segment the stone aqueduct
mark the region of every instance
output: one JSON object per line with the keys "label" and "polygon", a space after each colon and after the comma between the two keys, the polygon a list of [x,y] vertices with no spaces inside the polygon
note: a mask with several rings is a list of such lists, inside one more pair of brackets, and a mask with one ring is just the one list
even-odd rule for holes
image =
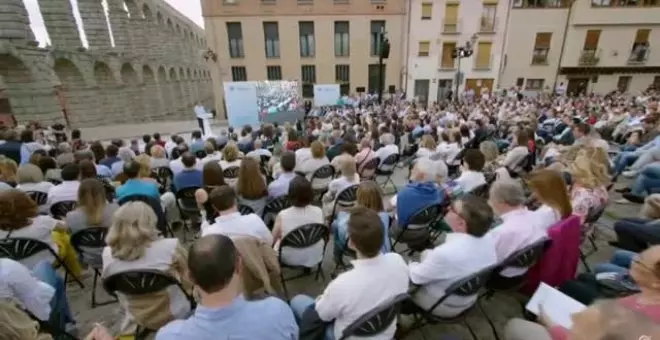
{"label": "stone aqueduct", "polygon": [[40,11],[52,45],[41,49],[36,42],[23,0],[0,0],[0,114],[13,113],[19,124],[34,120],[49,124],[54,122],[69,123],[71,127],[97,126],[124,123],[137,123],[161,120],[184,120],[193,118],[192,108],[198,100],[213,108],[211,77],[202,53],[206,48],[204,30],[162,0],[107,0],[108,16],[106,17],[101,0],[76,0],[89,46],[84,48],[69,0],[39,0]]}

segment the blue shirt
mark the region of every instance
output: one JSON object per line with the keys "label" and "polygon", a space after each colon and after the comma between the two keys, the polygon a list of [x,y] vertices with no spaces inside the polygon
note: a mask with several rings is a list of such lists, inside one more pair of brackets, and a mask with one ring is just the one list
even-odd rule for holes
{"label": "blue shirt", "polygon": [[289,188],[291,180],[297,176],[294,172],[287,173],[285,172],[280,174],[278,178],[269,184],[268,189],[268,193],[270,198],[276,198],[287,195]]}
{"label": "blue shirt", "polygon": [[98,164],[97,163],[96,168],[97,175],[103,177],[108,178],[112,178],[113,176],[111,169],[104,165]]}
{"label": "blue shirt", "polygon": [[114,163],[120,161],[120,158],[118,157],[109,157],[111,158],[106,158],[100,161],[99,163],[109,168],[111,168]]}
{"label": "blue shirt", "polygon": [[194,187],[202,187],[203,182],[202,179],[202,172],[198,170],[194,169],[186,169],[181,172],[175,175],[173,181],[175,191],[177,191],[185,188]]}
{"label": "blue shirt", "polygon": [[117,199],[121,200],[125,197],[133,195],[144,195],[148,196],[153,197],[158,200],[160,199],[159,187],[156,183],[148,181],[136,179],[130,179],[125,182],[125,184],[116,189],[116,193]]}
{"label": "blue shirt", "polygon": [[228,306],[217,308],[210,308],[198,305],[193,315],[185,320],[175,320],[161,328],[156,335],[155,340],[180,340],[184,339],[197,340],[227,340],[232,339],[255,340],[298,340],[298,328],[292,311],[286,303],[278,298],[271,297],[261,300],[247,301],[240,295]]}

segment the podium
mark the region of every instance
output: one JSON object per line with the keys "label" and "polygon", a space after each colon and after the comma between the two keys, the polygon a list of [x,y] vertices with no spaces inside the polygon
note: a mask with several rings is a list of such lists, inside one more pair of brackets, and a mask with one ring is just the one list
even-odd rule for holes
{"label": "podium", "polygon": [[212,137],[216,137],[215,136],[212,131],[211,126],[210,119],[213,117],[212,114],[206,113],[204,116],[198,117],[202,119],[202,123],[204,132],[204,139]]}

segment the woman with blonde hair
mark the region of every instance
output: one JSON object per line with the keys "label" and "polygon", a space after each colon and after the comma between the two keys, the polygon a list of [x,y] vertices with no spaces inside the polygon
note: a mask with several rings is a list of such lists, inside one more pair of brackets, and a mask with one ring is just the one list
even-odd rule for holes
{"label": "woman with blonde hair", "polygon": [[[320,141],[313,141],[310,146],[311,153],[311,157],[306,159],[299,163],[297,159],[296,164],[296,172],[300,172],[304,174],[307,178],[311,180],[311,177],[314,172],[321,167],[330,163],[325,153],[325,148]],[[299,151],[303,149],[297,150]]]}
{"label": "woman with blonde hair", "polygon": [[234,142],[229,142],[222,151],[222,160],[218,161],[223,170],[225,170],[230,167],[239,167],[241,162],[240,156],[240,152],[237,146]]}
{"label": "woman with blonde hair", "polygon": [[16,179],[18,167],[16,162],[11,159],[4,156],[0,154],[0,191],[4,188],[11,188],[16,187]]}
{"label": "woman with blonde hair", "polygon": [[150,162],[150,168],[168,167],[169,169],[170,163],[167,157],[166,149],[161,146],[156,144],[156,145],[152,146],[150,150],[151,157]]}
{"label": "woman with blonde hair", "polygon": [[549,228],[561,220],[569,217],[572,213],[572,208],[570,198],[568,194],[567,185],[563,177],[559,172],[546,169],[538,170],[532,173],[527,181],[527,184],[536,200],[542,204],[534,213],[542,223],[545,228]]}
{"label": "woman with blonde hair", "polygon": [[238,203],[250,207],[257,216],[262,216],[268,197],[268,192],[265,178],[261,174],[258,162],[251,158],[245,158],[242,162],[239,171],[238,180],[236,190],[238,197]]}
{"label": "woman with blonde hair", "polygon": [[[106,246],[102,252],[103,264],[102,276],[105,278],[122,272],[138,270],[155,270],[171,276],[182,283],[184,289],[191,290],[191,285],[186,276],[187,268],[187,253],[177,238],[160,238],[157,223],[157,218],[151,207],[145,203],[134,201],[122,205],[114,214],[113,221],[106,238]],[[158,329],[173,320],[187,317],[190,312],[190,304],[184,293],[177,286],[172,286],[163,292],[137,296],[127,296],[117,292],[125,317],[121,327],[121,334],[130,334],[134,332],[135,322],[150,329]]]}
{"label": "woman with blonde hair", "polygon": [[341,174],[339,177],[331,181],[328,186],[328,191],[324,194],[322,199],[324,212],[326,217],[330,216],[332,212],[336,198],[336,196],[346,188],[352,185],[360,183],[360,178],[357,172],[355,159],[352,157],[343,157],[338,164],[338,170]]}
{"label": "woman with blonde hair", "polygon": [[430,135],[424,135],[421,139],[419,146],[419,148],[416,153],[416,157],[428,157],[435,153],[436,147],[436,142],[432,136]]}
{"label": "woman with blonde hair", "polygon": [[40,332],[39,323],[31,318],[26,312],[17,307],[14,303],[8,301],[0,302],[0,324],[4,325],[0,329],[0,339],[7,340],[53,340],[52,336],[49,334]]}
{"label": "woman with blonde hair", "polygon": [[141,179],[150,179],[155,181],[155,180],[151,178],[151,158],[149,155],[145,154],[140,154],[134,158],[134,162],[135,160],[140,166],[140,170],[137,176]]}
{"label": "woman with blonde hair", "polygon": [[[383,201],[383,197],[381,189],[374,181],[364,181],[358,186],[356,198],[356,206],[367,208],[377,212],[381,220],[384,231],[383,235],[385,240],[381,249],[382,254],[390,251],[390,243],[388,239],[390,222],[390,216],[384,208]],[[340,211],[332,224],[333,230],[335,236],[334,247],[334,252],[337,263],[342,263],[342,255],[346,248],[348,237],[347,230],[350,211]]]}
{"label": "woman with blonde hair", "polygon": [[21,165],[18,169],[16,178],[18,183],[16,188],[24,192],[38,192],[47,193],[54,185],[49,182],[44,180],[43,173],[39,167],[33,164],[28,163]]}
{"label": "woman with blonde hair", "polygon": [[606,153],[602,148],[592,147],[584,147],[578,153],[573,163],[571,163],[568,169],[572,179],[572,188],[570,193],[573,212],[581,218],[582,224],[590,212],[594,209],[598,208],[607,203],[609,197],[606,187],[610,182],[610,178],[608,174],[608,159]]}
{"label": "woman with blonde hair", "polygon": [[483,171],[485,173],[492,173],[496,170],[497,166],[495,163],[499,156],[499,150],[497,145],[494,141],[489,140],[480,142],[479,149],[484,156],[485,160]]}

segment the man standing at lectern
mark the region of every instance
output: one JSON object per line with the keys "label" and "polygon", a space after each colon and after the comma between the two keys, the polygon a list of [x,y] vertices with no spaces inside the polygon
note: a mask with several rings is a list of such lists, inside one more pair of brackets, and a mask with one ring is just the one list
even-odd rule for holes
{"label": "man standing at lectern", "polygon": [[199,127],[202,132],[202,136],[206,134],[204,127],[203,119],[206,119],[208,116],[205,108],[199,100],[194,108],[194,110],[198,123]]}

